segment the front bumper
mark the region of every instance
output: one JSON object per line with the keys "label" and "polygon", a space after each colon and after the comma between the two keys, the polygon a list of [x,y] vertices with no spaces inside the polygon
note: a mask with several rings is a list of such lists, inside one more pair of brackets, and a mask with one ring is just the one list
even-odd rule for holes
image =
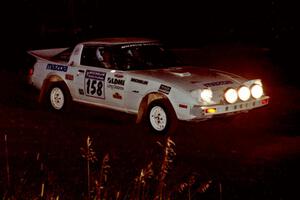
{"label": "front bumper", "polygon": [[232,104],[219,105],[209,106],[202,106],[198,105],[194,106],[191,110],[191,115],[196,116],[191,120],[203,120],[211,118],[216,115],[220,115],[233,114],[240,112],[244,112],[253,109],[261,107],[267,105],[269,102],[270,97],[269,96],[265,96],[259,99],[255,99],[244,102],[239,102]]}

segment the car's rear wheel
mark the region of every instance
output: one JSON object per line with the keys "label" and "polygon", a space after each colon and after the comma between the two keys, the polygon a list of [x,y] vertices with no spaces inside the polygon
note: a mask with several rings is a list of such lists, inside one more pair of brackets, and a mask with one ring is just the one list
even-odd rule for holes
{"label": "car's rear wheel", "polygon": [[149,127],[151,131],[155,133],[164,135],[168,133],[169,134],[170,134],[174,131],[177,126],[177,118],[174,111],[169,103],[168,102],[159,100],[161,101],[155,101],[150,104],[148,108],[147,115],[147,122]]}
{"label": "car's rear wheel", "polygon": [[50,108],[55,111],[64,111],[68,109],[70,105],[70,96],[67,89],[61,84],[57,83],[51,85],[48,91],[47,99],[47,103]]}
{"label": "car's rear wheel", "polygon": [[65,100],[63,91],[59,87],[55,87],[51,89],[50,96],[50,102],[52,107],[56,110],[61,110],[63,107],[65,103]]}

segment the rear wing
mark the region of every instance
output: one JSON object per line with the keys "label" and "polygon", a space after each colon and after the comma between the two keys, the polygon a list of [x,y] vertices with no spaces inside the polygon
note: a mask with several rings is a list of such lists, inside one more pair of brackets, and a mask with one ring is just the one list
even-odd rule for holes
{"label": "rear wing", "polygon": [[33,50],[27,51],[27,53],[33,56],[38,59],[44,59],[48,60],[52,59],[52,58],[60,53],[61,53],[66,50],[70,48],[52,48],[54,49],[49,49]]}

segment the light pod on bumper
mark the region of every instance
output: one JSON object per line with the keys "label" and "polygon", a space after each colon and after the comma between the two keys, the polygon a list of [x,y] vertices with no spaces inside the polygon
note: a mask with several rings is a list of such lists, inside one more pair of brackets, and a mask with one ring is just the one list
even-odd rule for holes
{"label": "light pod on bumper", "polygon": [[261,85],[256,84],[252,86],[251,89],[251,94],[253,98],[257,99],[261,97],[262,97],[263,93],[263,89]]}
{"label": "light pod on bumper", "polygon": [[205,88],[207,89],[201,89],[193,90],[191,93],[192,97],[196,98],[198,102],[203,103],[205,105],[209,105],[213,103],[212,99],[213,97],[213,93],[211,89]]}
{"label": "light pod on bumper", "polygon": [[213,96],[213,93],[211,89],[203,89],[200,94],[200,96],[203,101],[207,103],[210,103]]}
{"label": "light pod on bumper", "polygon": [[238,94],[236,90],[232,88],[228,88],[230,89],[227,89],[224,96],[225,96],[225,100],[229,103],[234,103],[236,102],[238,98]]}
{"label": "light pod on bumper", "polygon": [[250,89],[248,87],[244,86],[243,86],[239,88],[238,93],[239,98],[243,101],[245,101],[249,100],[249,99],[251,95]]}

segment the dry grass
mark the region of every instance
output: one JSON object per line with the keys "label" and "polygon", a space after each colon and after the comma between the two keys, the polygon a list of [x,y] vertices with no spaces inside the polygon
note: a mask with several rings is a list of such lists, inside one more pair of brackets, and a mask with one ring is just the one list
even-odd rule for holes
{"label": "dry grass", "polygon": [[[86,169],[84,169],[86,174],[86,184],[87,190],[77,199],[96,200],[104,200],[108,199],[113,200],[160,200],[193,199],[196,193],[205,193],[213,182],[210,180],[199,184],[199,175],[192,175],[185,181],[178,184],[174,187],[168,186],[168,176],[174,166],[174,162],[176,155],[174,142],[170,137],[164,138],[162,142],[157,142],[161,148],[161,159],[151,161],[142,168],[134,179],[128,182],[129,184],[123,187],[123,190],[114,185],[108,180],[114,178],[111,168],[111,163],[109,154],[105,154],[99,163],[92,143],[92,139],[88,136],[84,147],[80,148],[80,152],[86,163]],[[42,154],[38,152],[34,161],[31,166],[23,171],[18,182],[14,182],[4,195],[2,200],[27,199],[37,199],[50,200],[69,199],[64,193],[65,189],[58,182],[57,174],[52,171],[45,161],[46,159]]]}

